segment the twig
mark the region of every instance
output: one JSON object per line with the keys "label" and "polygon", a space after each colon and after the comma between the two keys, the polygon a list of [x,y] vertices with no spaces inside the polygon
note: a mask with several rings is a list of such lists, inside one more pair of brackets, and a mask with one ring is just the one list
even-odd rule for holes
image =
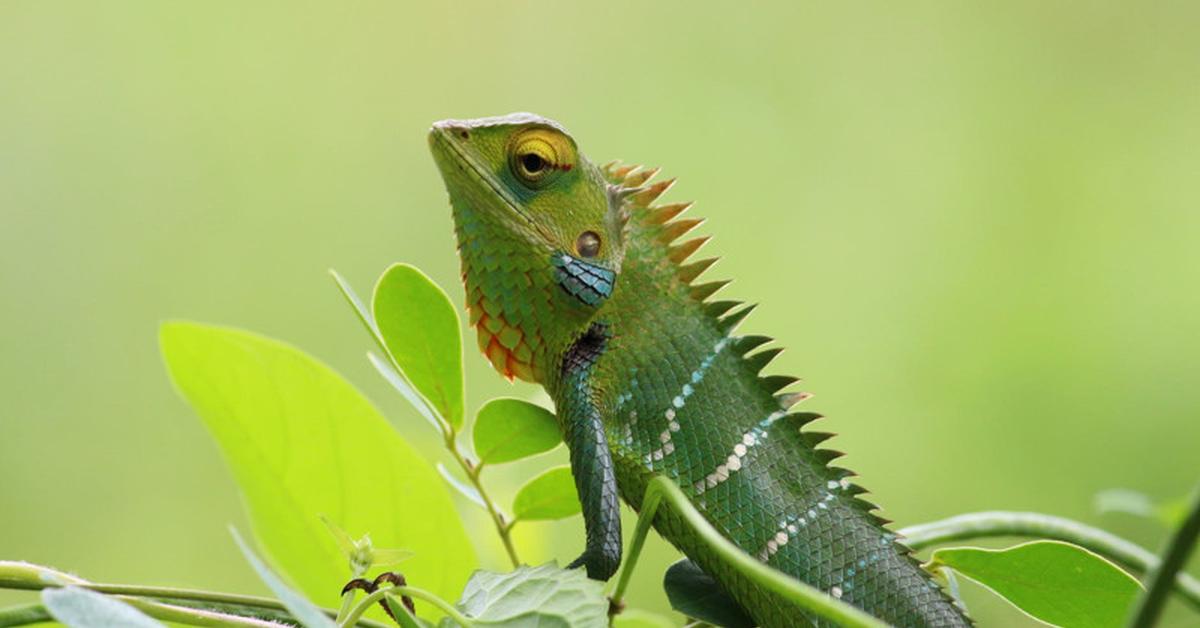
{"label": "twig", "polygon": [[[952,541],[998,537],[1023,537],[1056,539],[1076,544],[1097,553],[1126,567],[1145,573],[1156,569],[1161,562],[1152,552],[1106,531],[1065,518],[1038,513],[1002,511],[987,511],[960,515],[938,521],[912,526],[899,530],[904,542],[915,551]],[[1178,573],[1174,579],[1176,591],[1196,608],[1200,610],[1200,581],[1185,573]]]}
{"label": "twig", "polygon": [[1148,628],[1155,624],[1161,612],[1172,584],[1178,581],[1177,577],[1187,560],[1200,535],[1200,487],[1193,497],[1189,514],[1178,528],[1168,543],[1161,562],[1147,574],[1148,588],[1131,615],[1129,626],[1133,628]]}

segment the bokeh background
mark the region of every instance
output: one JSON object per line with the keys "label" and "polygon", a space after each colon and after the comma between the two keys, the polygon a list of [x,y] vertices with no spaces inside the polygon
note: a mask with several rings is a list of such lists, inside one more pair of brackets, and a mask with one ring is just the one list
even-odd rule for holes
{"label": "bokeh background", "polygon": [[[775,336],[790,349],[775,363],[778,371],[803,375],[847,459],[891,519],[905,525],[977,509],[1035,509],[1095,522],[1156,549],[1166,533],[1154,522],[1094,512],[1094,493],[1124,486],[1166,501],[1186,494],[1200,473],[1200,73],[1196,3],[841,3],[834,5],[637,2],[546,3],[48,2],[0,2],[0,497],[0,557],[48,564],[100,580],[262,591],[225,532],[228,523],[246,526],[235,487],[212,440],[167,382],[155,342],[158,321],[176,316],[240,326],[293,342],[334,365],[367,393],[434,461],[439,451],[420,419],[380,381],[363,357],[370,343],[324,271],[335,266],[364,292],[391,261],[416,263],[461,301],[448,206],[423,136],[433,120],[531,110],[563,121],[590,157],[653,163],[680,180],[670,198],[694,199],[723,261],[711,274],[737,278],[726,294],[762,304],[742,329]],[[521,540],[530,559],[571,559],[581,546],[582,521],[529,526]],[[496,394],[536,397],[534,388],[502,382],[471,348],[466,379],[471,409]],[[659,543],[639,573],[633,605],[665,609],[657,578],[674,553]],[[983,625],[1022,625],[1028,621],[972,588],[967,597]],[[502,500],[547,457],[493,477]],[[481,519],[475,529],[485,567],[504,566]]]}

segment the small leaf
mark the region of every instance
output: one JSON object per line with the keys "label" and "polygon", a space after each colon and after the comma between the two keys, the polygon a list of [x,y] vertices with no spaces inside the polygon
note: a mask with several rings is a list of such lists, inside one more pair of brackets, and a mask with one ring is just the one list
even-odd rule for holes
{"label": "small leaf", "polygon": [[1102,514],[1116,512],[1152,519],[1172,529],[1180,524],[1187,511],[1189,500],[1185,497],[1157,504],[1143,493],[1129,489],[1115,488],[1101,491],[1095,495],[1095,510]]}
{"label": "small leaf", "polygon": [[445,428],[439,420],[434,415],[430,409],[427,401],[409,385],[388,361],[369,351],[367,355],[369,361],[382,377],[398,391],[439,434],[445,435]]}
{"label": "small leaf", "polygon": [[496,464],[522,459],[552,450],[563,441],[555,416],[546,409],[523,400],[511,398],[499,398],[488,401],[479,411],[473,429],[473,443],[481,464]]}
{"label": "small leaf", "polygon": [[451,473],[440,461],[436,466],[439,473],[447,483],[463,496],[480,507],[486,509],[486,504],[477,489],[473,486],[465,483]]}
{"label": "small leaf", "polygon": [[1043,540],[1026,543],[1000,550],[964,547],[938,549],[932,555],[933,564],[946,566],[990,589],[1035,619],[1066,628],[1082,627],[1097,628],[1122,626],[1134,601],[1142,589],[1137,580],[1107,560],[1087,550],[1069,543]]}
{"label": "small leaf", "polygon": [[668,618],[657,614],[637,609],[626,609],[614,617],[612,624],[613,628],[676,628],[676,623],[672,621]]}
{"label": "small leaf", "polygon": [[374,542],[384,547],[418,548],[421,553],[405,564],[405,576],[441,597],[457,596],[475,563],[472,548],[449,492],[438,479],[433,467],[389,425],[373,405],[347,381],[323,363],[284,343],[242,331],[193,323],[173,322],[161,326],[160,341],[169,372],[178,390],[191,404],[220,447],[242,493],[259,546],[288,581],[322,606],[338,604],[339,591],[350,575],[345,556],[318,518],[322,513],[346,529],[371,533]]}
{"label": "small leaf", "polygon": [[953,569],[946,567],[940,567],[937,572],[945,582],[947,591],[952,598],[964,611],[969,613],[965,600],[961,597],[961,592],[957,577]]}
{"label": "small leaf", "polygon": [[408,380],[456,430],[463,425],[463,395],[462,342],[457,312],[444,291],[418,269],[407,264],[396,264],[386,270],[376,285],[373,300],[373,317],[389,352]]}
{"label": "small leaf", "polygon": [[77,587],[69,586],[62,588],[49,588],[43,590],[41,597],[46,609],[55,620],[71,628],[108,628],[114,626],[133,628],[166,628],[163,624],[120,600],[92,591]]}
{"label": "small leaf", "polygon": [[520,488],[514,500],[514,515],[517,520],[554,520],[566,518],[579,513],[581,509],[570,466],[561,466],[550,469],[536,477]]}
{"label": "small leaf", "polygon": [[719,585],[716,580],[703,571],[689,559],[683,559],[671,565],[664,575],[664,589],[673,608],[684,615],[726,628],[752,628],[756,624],[742,609]]}
{"label": "small leaf", "polygon": [[373,557],[372,565],[375,567],[391,567],[399,564],[415,556],[414,552],[402,549],[377,549],[372,549]]}
{"label": "small leaf", "polygon": [[1114,512],[1119,512],[1144,517],[1150,517],[1154,515],[1154,506],[1150,498],[1143,493],[1129,489],[1115,488],[1101,491],[1096,494],[1094,501],[1096,511],[1102,514]]}
{"label": "small leaf", "polygon": [[477,570],[470,579],[457,606],[463,614],[482,625],[495,626],[569,626],[573,628],[606,628],[609,603],[603,592],[603,583],[588,579],[582,569],[564,570],[551,563],[536,567],[523,566],[510,573],[503,574]]}
{"label": "small leaf", "polygon": [[337,284],[343,296],[355,312],[360,321],[380,346],[380,348],[386,350],[386,346],[370,312],[355,292],[349,283],[336,270],[330,269],[329,272]]}
{"label": "small leaf", "polygon": [[378,549],[373,546],[369,534],[365,534],[358,540],[353,539],[348,533],[322,514],[320,518],[337,543],[340,549],[350,565],[351,576],[356,578],[362,576],[370,570],[373,565],[381,567],[394,565],[414,556],[413,552],[400,549]]}
{"label": "small leaf", "polygon": [[282,580],[268,568],[248,546],[237,531],[231,527],[230,531],[237,545],[246,559],[257,573],[259,577],[271,590],[292,616],[306,628],[335,628],[336,623],[325,615],[310,601],[284,584]]}
{"label": "small leaf", "polygon": [[320,514],[319,518],[333,537],[339,548],[349,559],[358,549],[354,540],[350,537],[348,533],[328,519],[324,514]]}

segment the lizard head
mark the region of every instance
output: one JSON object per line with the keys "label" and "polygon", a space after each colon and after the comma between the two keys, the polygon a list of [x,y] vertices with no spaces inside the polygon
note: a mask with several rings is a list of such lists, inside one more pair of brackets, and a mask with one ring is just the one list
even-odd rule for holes
{"label": "lizard head", "polygon": [[502,375],[540,382],[557,356],[586,331],[599,308],[613,292],[623,256],[622,193],[608,183],[603,173],[580,153],[573,138],[556,122],[523,112],[501,117],[436,122],[428,134],[431,150],[450,196],[471,322],[477,331],[480,348]]}

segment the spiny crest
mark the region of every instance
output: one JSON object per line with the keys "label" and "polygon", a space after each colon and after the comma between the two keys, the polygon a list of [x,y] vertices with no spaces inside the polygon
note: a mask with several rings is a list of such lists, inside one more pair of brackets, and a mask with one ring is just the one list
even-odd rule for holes
{"label": "spiny crest", "polygon": [[600,167],[608,181],[621,197],[629,213],[629,218],[650,229],[656,241],[667,247],[667,257],[675,266],[682,282],[692,287],[691,294],[701,302],[725,284],[721,283],[693,285],[696,279],[716,262],[718,258],[709,258],[690,263],[685,263],[709,238],[705,236],[674,244],[676,240],[702,223],[703,219],[678,217],[693,204],[689,202],[654,204],[676,181],[672,178],[651,183],[651,179],[660,172],[658,168],[644,168],[638,165],[623,165],[615,161]]}
{"label": "spiny crest", "polygon": [[[623,165],[615,161],[604,165],[602,170],[629,210],[628,218],[652,229],[656,240],[668,247],[667,257],[677,268],[678,276],[689,286],[692,297],[704,304],[704,311],[716,321],[720,330],[731,337],[734,330],[756,306],[732,300],[708,300],[729,281],[718,281],[696,284],[695,280],[716,262],[716,257],[689,263],[684,263],[709,240],[709,236],[696,237],[674,244],[681,237],[701,224],[704,219],[679,217],[693,204],[689,202],[652,204],[676,182],[673,178],[651,183],[659,168],[642,168],[637,165]],[[797,412],[786,415],[786,420],[794,432],[798,445],[812,450],[820,464],[825,467],[832,480],[842,484],[847,502],[881,527],[890,522],[874,513],[877,507],[859,496],[868,491],[848,480],[857,474],[829,464],[844,454],[820,446],[834,434],[820,431],[803,431],[804,426],[822,417],[817,413]],[[757,375],[782,352],[781,348],[761,348],[773,340],[767,336],[747,335],[733,338],[733,349]],[[785,411],[811,397],[811,393],[783,391],[800,380],[794,377],[782,375],[759,375],[758,380],[763,390],[771,394]]]}

